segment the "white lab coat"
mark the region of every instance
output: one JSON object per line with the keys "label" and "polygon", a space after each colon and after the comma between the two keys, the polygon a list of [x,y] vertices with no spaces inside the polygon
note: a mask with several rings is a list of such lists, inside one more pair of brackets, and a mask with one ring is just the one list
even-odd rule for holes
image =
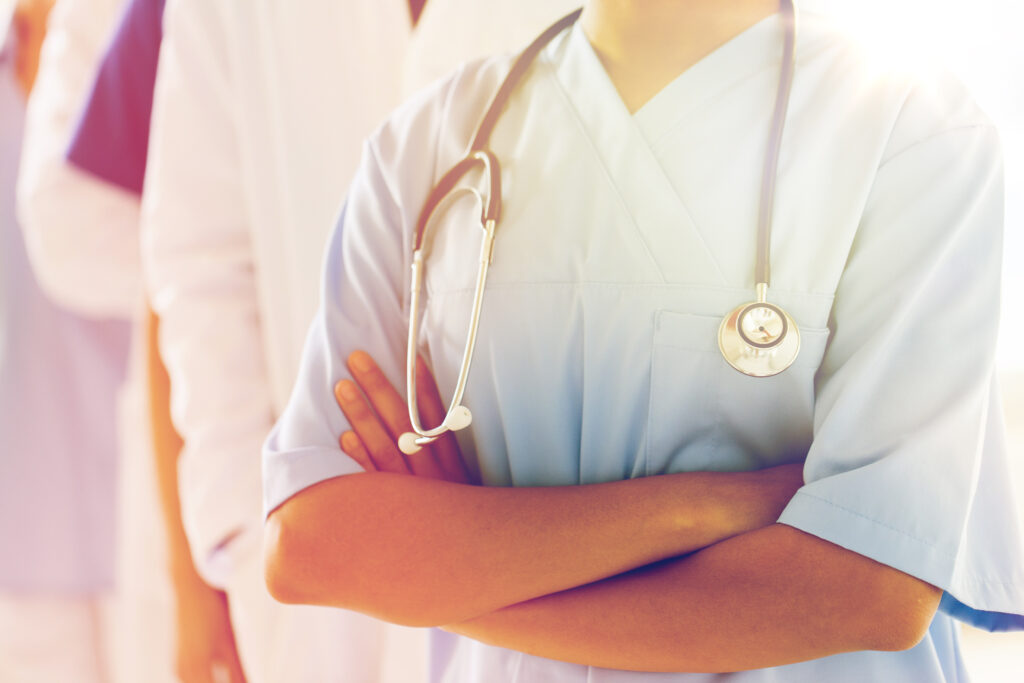
{"label": "white lab coat", "polygon": [[286,681],[415,681],[426,666],[423,635],[335,609],[280,606],[269,597],[262,580],[259,450],[274,416],[281,411],[293,381],[306,327],[313,314],[323,243],[355,165],[361,141],[397,101],[401,60],[411,28],[405,1],[280,3],[267,0],[172,0],[166,5],[143,204],[143,250],[153,307],[161,319],[161,349],[172,380],[172,414],[185,442],[179,463],[183,520],[200,574],[228,592],[239,651],[251,683]]}
{"label": "white lab coat", "polygon": [[[261,0],[239,3],[216,0],[170,0],[167,4],[144,202],[144,250],[153,304],[161,319],[161,347],[172,378],[172,414],[186,441],[181,458],[182,513],[197,564],[206,578],[232,591],[233,576],[243,572],[253,601],[260,599],[258,540],[261,534],[259,451],[265,434],[286,403],[295,378],[306,331],[315,312],[323,246],[358,160],[363,140],[399,101],[403,69],[414,69],[404,61],[411,30],[405,1],[282,4]],[[263,648],[268,680],[302,680],[304,665],[317,680],[352,679],[352,661],[371,661],[376,650],[365,641],[380,628],[367,620],[337,612],[319,616],[331,641],[318,650],[311,621]],[[453,34],[444,23],[430,23],[437,3],[426,3],[424,49],[446,48],[445,70],[461,59],[479,54],[475,35]],[[503,26],[491,24],[489,50],[517,48],[545,26],[545,20],[522,19],[510,6]],[[237,616],[243,660],[256,651],[246,643],[266,640],[257,633],[248,639],[245,626],[258,620]],[[425,669],[420,655],[415,666],[406,668],[401,680]]]}

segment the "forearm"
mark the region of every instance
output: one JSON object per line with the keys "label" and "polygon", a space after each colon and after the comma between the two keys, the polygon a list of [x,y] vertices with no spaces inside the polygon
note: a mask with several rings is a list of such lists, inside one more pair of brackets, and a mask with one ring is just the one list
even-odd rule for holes
{"label": "forearm", "polygon": [[157,333],[159,321],[153,312],[147,309],[146,324],[146,369],[150,430],[161,512],[168,541],[168,551],[171,575],[176,579],[182,575],[189,576],[195,574],[191,553],[181,519],[178,485],[177,464],[182,442],[171,421],[169,405],[170,395],[170,382],[157,348]]}
{"label": "forearm", "polygon": [[272,515],[267,525],[268,583],[275,596],[286,601],[333,605],[412,625],[434,625],[472,618],[503,607],[578,586],[691,551],[774,520],[798,485],[799,467],[789,466],[753,473],[687,473],[583,486],[530,488],[475,487],[408,476],[377,473],[349,475],[324,482],[292,498]]}
{"label": "forearm", "polygon": [[735,537],[691,555],[583,587],[516,605],[447,629],[487,643],[553,659],[610,668],[651,671],[724,672],[783,665],[861,649],[897,650],[909,648],[921,638],[938,604],[941,591],[915,578],[787,526],[774,525]]}

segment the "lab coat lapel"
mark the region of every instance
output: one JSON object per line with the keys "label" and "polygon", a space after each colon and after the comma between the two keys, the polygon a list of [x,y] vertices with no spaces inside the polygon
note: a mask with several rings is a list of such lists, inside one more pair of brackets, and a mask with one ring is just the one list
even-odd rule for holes
{"label": "lab coat lapel", "polygon": [[722,273],[690,215],[636,123],[626,108],[579,25],[572,29],[565,55],[555,67],[557,79],[569,99],[582,126],[621,199],[631,216],[642,241],[656,264],[664,281],[678,283],[724,283]]}

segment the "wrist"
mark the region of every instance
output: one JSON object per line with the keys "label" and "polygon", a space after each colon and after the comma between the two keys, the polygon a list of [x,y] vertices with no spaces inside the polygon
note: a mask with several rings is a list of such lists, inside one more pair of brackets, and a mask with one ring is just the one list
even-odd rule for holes
{"label": "wrist", "polygon": [[194,566],[190,556],[184,557],[172,557],[168,563],[168,574],[173,585],[177,587],[185,587],[194,585],[198,583],[205,583]]}

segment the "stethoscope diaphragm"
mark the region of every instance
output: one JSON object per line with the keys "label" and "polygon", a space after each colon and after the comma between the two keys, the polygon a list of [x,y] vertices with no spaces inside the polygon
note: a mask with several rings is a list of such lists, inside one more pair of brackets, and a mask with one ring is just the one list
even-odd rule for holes
{"label": "stethoscope diaphragm", "polygon": [[736,370],[752,377],[767,377],[780,373],[792,365],[798,355],[800,347],[800,336],[798,327],[791,317],[780,307],[763,301],[766,288],[759,290],[759,301],[742,304],[731,311],[723,320],[719,328],[718,341],[723,358]]}

